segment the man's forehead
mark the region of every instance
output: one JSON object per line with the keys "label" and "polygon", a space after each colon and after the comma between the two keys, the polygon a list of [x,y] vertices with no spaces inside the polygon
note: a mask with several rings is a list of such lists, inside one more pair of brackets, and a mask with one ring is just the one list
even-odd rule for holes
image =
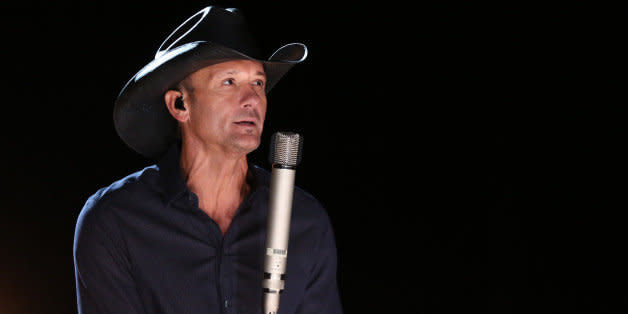
{"label": "man's forehead", "polygon": [[265,76],[264,68],[261,62],[252,60],[235,60],[231,61],[228,61],[208,66],[198,71],[209,75],[218,74],[236,74],[240,72],[254,72],[255,75]]}

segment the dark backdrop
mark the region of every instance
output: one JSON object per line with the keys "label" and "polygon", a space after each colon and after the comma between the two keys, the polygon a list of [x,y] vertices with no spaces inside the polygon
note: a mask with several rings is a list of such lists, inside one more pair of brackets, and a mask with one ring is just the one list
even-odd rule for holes
{"label": "dark backdrop", "polygon": [[[325,205],[333,222],[339,254],[338,281],[346,313],[531,313],[546,312],[617,313],[626,307],[626,219],[625,148],[626,125],[625,68],[626,16],[620,8],[568,3],[561,5],[520,4],[492,5],[443,3],[409,6],[405,2],[357,3],[219,1],[212,4],[239,7],[249,19],[268,53],[288,42],[303,42],[311,49],[307,61],[294,68],[269,95],[269,107],[262,147],[250,156],[266,168],[267,142],[274,130],[300,131],[305,137],[304,158],[297,175],[297,184],[311,192]],[[211,2],[199,1],[160,3],[155,1],[57,2],[22,1],[2,4],[3,147],[1,169],[3,183],[0,222],[0,313],[76,313],[72,250],[75,221],[88,195],[132,172],[153,163],[128,149],[118,138],[112,123],[112,103],[127,80],[151,59],[162,40],[186,18]]]}

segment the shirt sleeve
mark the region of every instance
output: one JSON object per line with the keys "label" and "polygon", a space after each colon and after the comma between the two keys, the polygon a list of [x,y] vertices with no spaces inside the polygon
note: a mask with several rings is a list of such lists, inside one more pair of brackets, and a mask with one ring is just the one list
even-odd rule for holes
{"label": "shirt sleeve", "polygon": [[121,236],[116,232],[115,223],[95,206],[95,201],[89,199],[78,218],[75,232],[73,253],[74,259],[78,312],[79,314],[106,313],[125,313],[134,314],[144,313],[130,269],[130,264],[125,253],[126,249]]}
{"label": "shirt sleeve", "polygon": [[318,314],[322,313],[329,314],[341,314],[342,310],[337,283],[337,251],[332,227],[328,217],[325,215],[323,231],[318,242],[316,251],[316,259],[305,290],[304,300],[297,309],[296,313],[301,314]]}

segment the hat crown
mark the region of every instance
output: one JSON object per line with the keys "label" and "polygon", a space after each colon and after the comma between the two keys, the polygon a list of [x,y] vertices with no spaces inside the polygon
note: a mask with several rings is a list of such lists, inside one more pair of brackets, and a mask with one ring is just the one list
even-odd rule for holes
{"label": "hat crown", "polygon": [[155,56],[155,60],[168,52],[180,46],[194,42],[212,42],[232,49],[251,57],[261,59],[261,54],[257,43],[251,33],[247,23],[240,11],[234,8],[223,8],[212,6],[208,6],[199,11],[186,20],[169,35],[160,46]]}

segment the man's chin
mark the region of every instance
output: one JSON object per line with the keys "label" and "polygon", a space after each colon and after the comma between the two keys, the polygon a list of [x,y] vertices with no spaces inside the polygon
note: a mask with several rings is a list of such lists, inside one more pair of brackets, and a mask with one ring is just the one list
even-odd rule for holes
{"label": "man's chin", "polygon": [[232,142],[233,146],[239,151],[245,154],[247,154],[255,150],[259,147],[261,141],[260,136],[256,135],[250,135],[240,135],[236,136]]}

